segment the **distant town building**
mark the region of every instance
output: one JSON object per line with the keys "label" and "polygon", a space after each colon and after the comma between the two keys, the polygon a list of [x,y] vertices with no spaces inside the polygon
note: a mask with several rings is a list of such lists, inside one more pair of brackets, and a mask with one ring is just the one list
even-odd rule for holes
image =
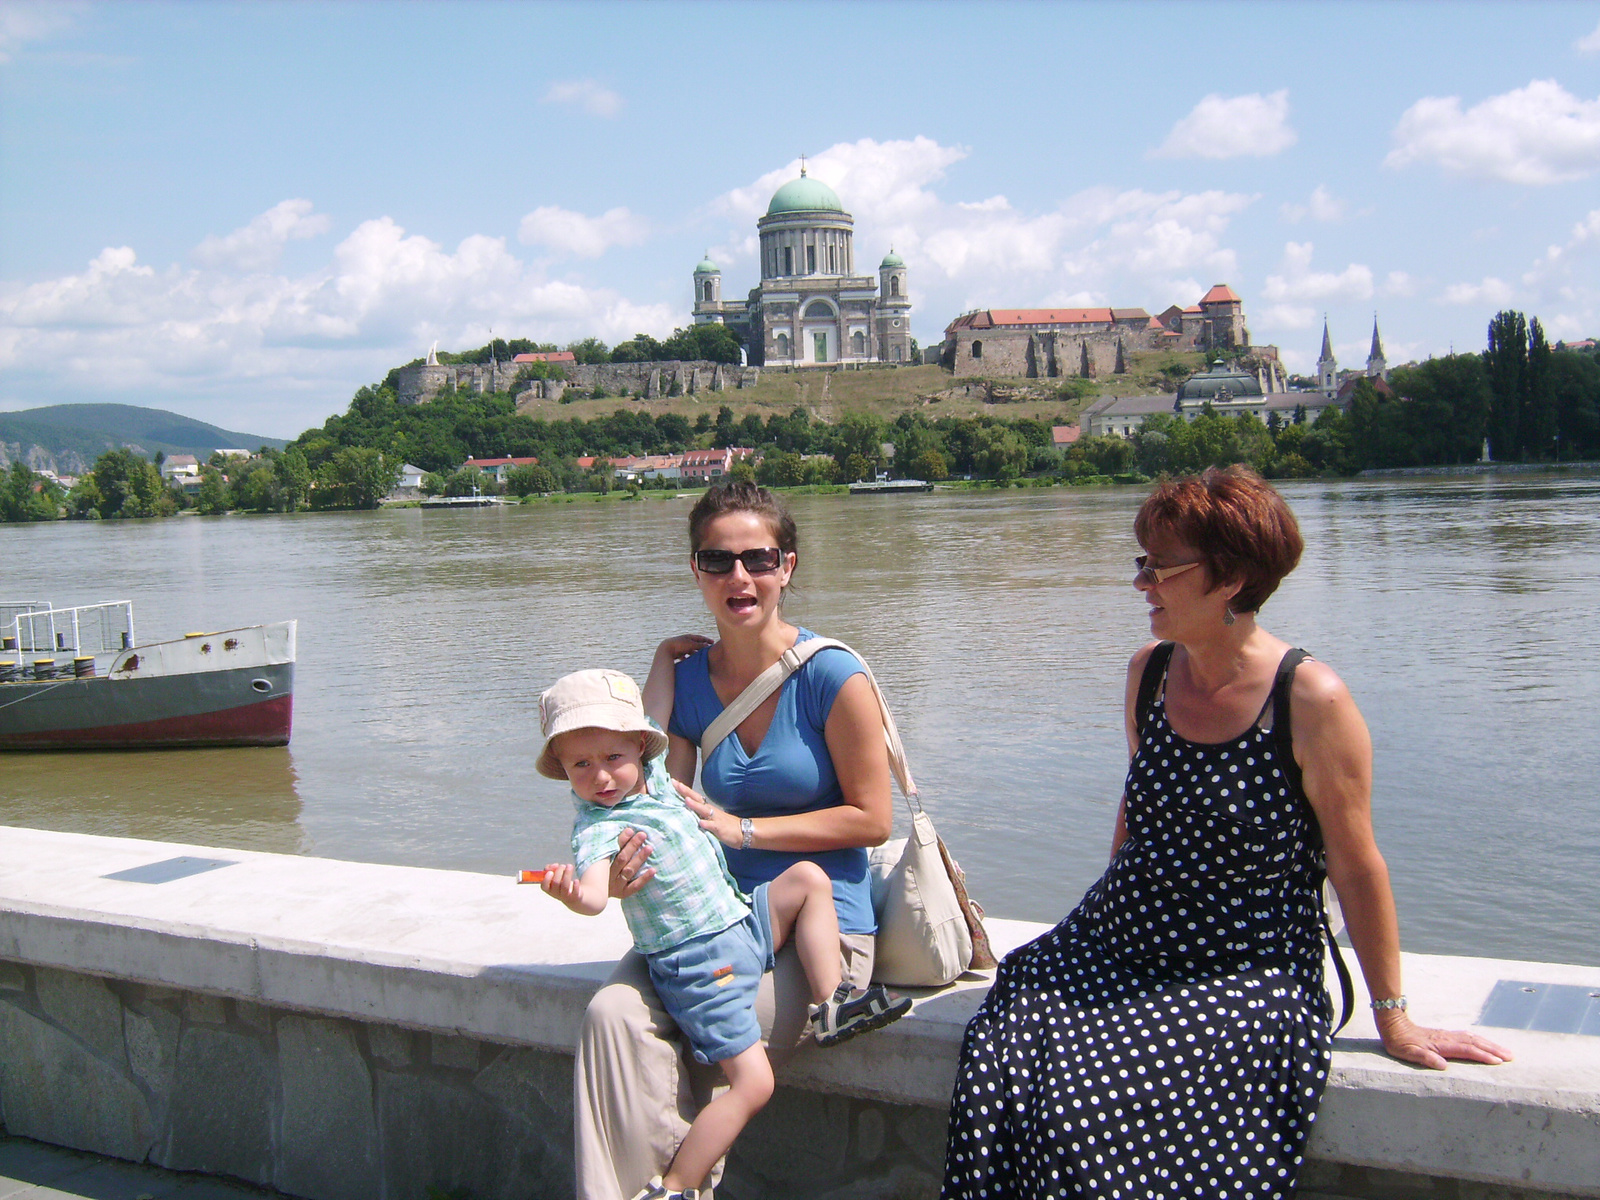
{"label": "distant town building", "polygon": [[805,367],[841,363],[910,363],[910,301],[906,263],[892,248],[879,264],[877,278],[855,271],[852,217],[830,186],[808,176],[803,164],[800,177],[779,187],[757,224],[762,282],[742,300],[723,299],[721,269],[707,256],[693,271],[695,324],[724,323],[743,341],[750,365]]}
{"label": "distant town building", "polygon": [[1366,366],[1366,374],[1368,378],[1388,380],[1388,369],[1381,342],[1377,318],[1375,313],[1371,346]]}
{"label": "distant town building", "polygon": [[726,475],[731,471],[733,463],[750,456],[753,452],[750,448],[734,447],[733,448],[686,451],[682,456],[681,478],[687,481],[708,482]]}
{"label": "distant town building", "polygon": [[165,481],[181,478],[199,477],[200,472],[200,464],[195,456],[186,454],[175,454],[166,458],[162,464],[160,474]]}
{"label": "distant town building", "polygon": [[1105,398],[1090,405],[1079,417],[1084,435],[1129,437],[1140,429],[1151,414],[1165,412],[1191,421],[1207,408],[1224,416],[1247,412],[1266,423],[1275,413],[1280,421],[1292,421],[1297,413],[1309,423],[1329,407],[1348,408],[1349,396],[1343,389],[1335,398],[1321,393],[1264,389],[1258,372],[1231,368],[1218,359],[1208,371],[1193,375],[1181,385],[1176,395],[1163,394]]}
{"label": "distant town building", "polygon": [[511,471],[519,467],[537,465],[539,460],[535,457],[497,457],[478,459],[469,456],[465,461],[462,469],[475,468],[487,475],[491,476],[499,483],[504,484]]}
{"label": "distant town building", "polygon": [[1172,305],[1156,318],[1141,308],[978,309],[960,315],[946,327],[942,358],[957,376],[1102,377],[1125,372],[1128,354],[1139,350],[1212,348],[1251,352],[1274,374],[1268,386],[1283,386],[1275,346],[1251,347],[1241,298],[1227,285],[1218,283],[1193,306]]}

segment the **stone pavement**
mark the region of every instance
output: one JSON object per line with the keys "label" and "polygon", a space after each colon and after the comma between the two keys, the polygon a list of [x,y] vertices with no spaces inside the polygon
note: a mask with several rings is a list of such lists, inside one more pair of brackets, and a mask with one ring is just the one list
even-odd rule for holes
{"label": "stone pavement", "polygon": [[0,1133],[0,1200],[210,1200],[271,1200],[282,1193],[196,1174],[170,1171],[62,1148]]}

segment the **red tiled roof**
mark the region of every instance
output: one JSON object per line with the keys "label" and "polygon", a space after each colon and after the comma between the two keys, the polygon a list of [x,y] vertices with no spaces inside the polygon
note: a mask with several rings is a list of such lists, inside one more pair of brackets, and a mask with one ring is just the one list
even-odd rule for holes
{"label": "red tiled roof", "polygon": [[540,362],[558,364],[575,364],[575,355],[569,351],[525,353],[514,356],[512,363],[535,363]]}
{"label": "red tiled roof", "polygon": [[476,467],[481,469],[497,467],[507,465],[513,466],[536,465],[539,460],[535,457],[498,457],[478,459],[469,456],[463,465]]}
{"label": "red tiled roof", "polygon": [[1077,425],[1057,425],[1052,427],[1053,444],[1058,447],[1074,444],[1081,436],[1081,427]]}
{"label": "red tiled roof", "polygon": [[1203,311],[1198,304],[1184,307],[1181,311],[1185,314],[1199,314]]}
{"label": "red tiled roof", "polygon": [[1142,307],[1134,308],[1114,308],[1111,311],[1113,318],[1119,321],[1130,321],[1148,318],[1149,314]]}
{"label": "red tiled roof", "polygon": [[1225,302],[1242,303],[1241,298],[1225,284],[1217,284],[1212,287],[1201,300],[1201,304],[1220,303]]}

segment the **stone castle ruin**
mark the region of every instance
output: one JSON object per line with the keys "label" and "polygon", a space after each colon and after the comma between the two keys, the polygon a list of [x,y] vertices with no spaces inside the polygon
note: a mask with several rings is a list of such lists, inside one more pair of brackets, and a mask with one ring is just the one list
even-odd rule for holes
{"label": "stone castle ruin", "polygon": [[1174,304],[1156,317],[1139,308],[983,309],[964,313],[947,326],[940,360],[957,376],[1097,377],[1124,372],[1131,352],[1167,349],[1182,351],[1210,349],[1249,353],[1276,366],[1276,348],[1251,346],[1240,297],[1224,283],[1213,286],[1197,304],[1185,307]]}

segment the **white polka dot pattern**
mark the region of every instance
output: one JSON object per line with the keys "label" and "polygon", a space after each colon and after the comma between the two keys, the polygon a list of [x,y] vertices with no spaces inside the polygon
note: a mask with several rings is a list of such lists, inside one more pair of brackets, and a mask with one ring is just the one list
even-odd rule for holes
{"label": "white polka dot pattern", "polygon": [[967,1028],[950,1115],[943,1200],[1091,1197],[1107,1200],[1266,1200],[1290,1195],[1330,1065],[1330,1009],[1322,986],[1321,839],[1294,772],[1284,768],[1272,733],[1257,727],[1221,745],[1189,743],[1171,729],[1159,698],[1152,703],[1127,781],[1127,839],[1106,873],[1058,928],[1008,955],[984,1004]]}

